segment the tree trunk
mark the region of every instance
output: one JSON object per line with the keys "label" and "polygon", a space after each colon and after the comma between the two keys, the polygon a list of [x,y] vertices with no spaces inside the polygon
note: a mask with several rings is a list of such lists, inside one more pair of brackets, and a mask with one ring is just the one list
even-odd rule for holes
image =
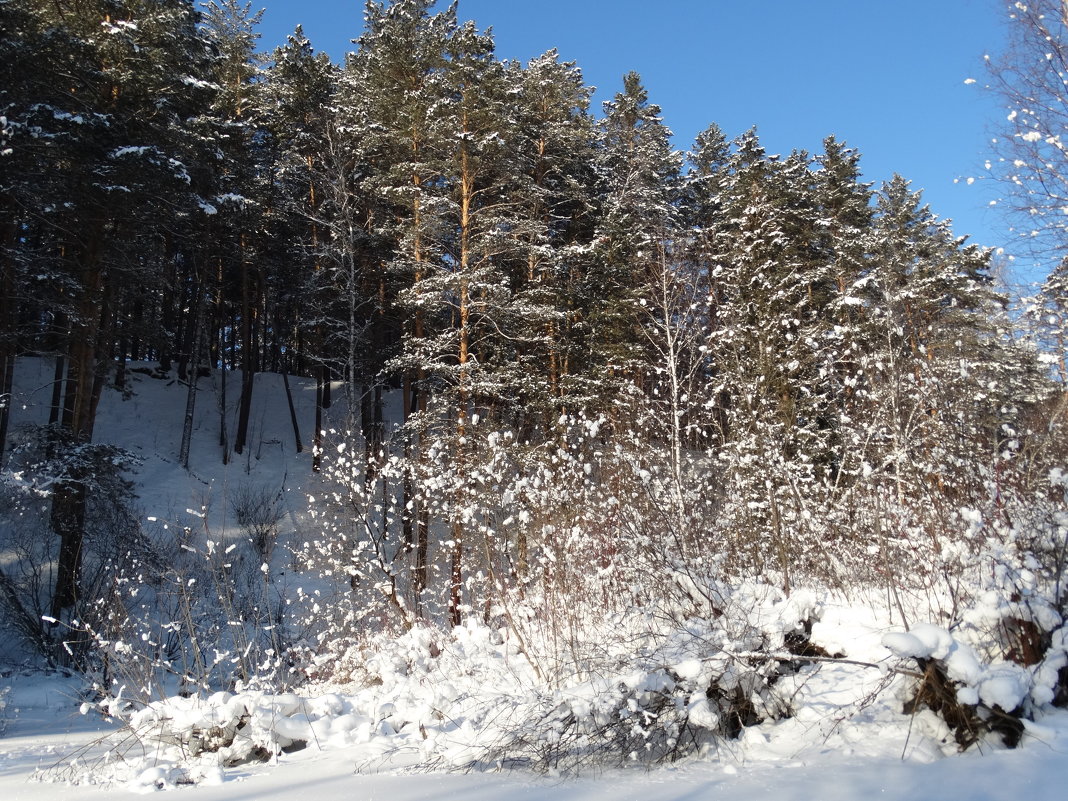
{"label": "tree trunk", "polygon": [[196,360],[197,356],[194,352],[202,323],[202,316],[200,308],[202,292],[201,282],[194,273],[190,290],[189,309],[187,314],[182,315],[183,322],[180,326],[179,343],[179,349],[177,371],[179,379],[184,380],[189,379],[190,369],[190,363]]}
{"label": "tree trunk", "polygon": [[[222,351],[219,371],[220,379],[220,391],[219,406],[220,416],[219,443],[222,453],[222,463],[225,465],[229,463],[229,445],[227,421],[228,417],[227,398],[227,378],[228,370],[225,359],[225,350],[223,346]],[[226,336],[220,330],[220,337]]]}
{"label": "tree trunk", "polygon": [[247,361],[242,370],[242,380],[239,401],[237,429],[234,446],[234,453],[242,454],[247,443],[251,406],[254,384],[254,375]]}
{"label": "tree trunk", "polygon": [[[412,461],[413,451],[412,436],[410,432],[405,432],[403,446],[405,470],[402,485],[402,501],[401,510],[402,538],[404,543],[405,551],[410,552],[415,546],[414,536],[413,514],[414,504],[414,484],[412,474]],[[405,371],[402,386],[402,414],[405,425],[411,417],[414,406],[414,392],[409,372]]]}
{"label": "tree trunk", "polygon": [[0,466],[3,465],[6,448],[6,440],[10,424],[10,414],[13,401],[13,391],[15,360],[16,360],[14,342],[7,341],[0,343]]}
{"label": "tree trunk", "polygon": [[3,464],[13,398],[13,383],[15,360],[17,351],[16,324],[15,269],[14,260],[8,248],[15,243],[16,229],[15,223],[5,226],[3,241],[3,253],[0,253],[0,310],[0,465]]}
{"label": "tree trunk", "polygon": [[296,453],[301,453],[303,449],[299,428],[297,415],[287,373],[284,368],[281,373],[289,410],[295,441],[295,445]]}
{"label": "tree trunk", "polygon": [[[429,532],[429,510],[426,502],[420,502],[418,509],[416,536],[417,540],[416,551],[415,578],[417,601],[421,604],[422,593],[427,589],[429,580],[428,572]],[[416,402],[416,407],[421,415],[425,415],[427,407],[427,393],[420,388]],[[421,462],[422,448],[421,443],[416,452],[416,463]]]}
{"label": "tree trunk", "polygon": [[51,605],[51,616],[57,619],[61,617],[63,610],[73,607],[79,599],[85,519],[85,498],[84,476],[74,474],[69,480],[57,484],[53,493],[51,515],[51,526],[60,539],[60,545],[57,560],[56,582]]}
{"label": "tree trunk", "polygon": [[198,283],[195,289],[194,310],[191,323],[192,334],[188,339],[188,353],[183,355],[183,359],[187,364],[188,384],[187,399],[179,457],[180,464],[188,471],[195,410],[195,406],[199,373],[199,367],[200,347],[203,323],[202,294]]}
{"label": "tree trunk", "polygon": [[63,406],[63,394],[66,369],[66,359],[63,353],[59,352],[55,357],[49,420],[49,425],[55,425],[59,423]]}
{"label": "tree trunk", "polygon": [[192,432],[194,419],[198,377],[196,369],[197,365],[195,359],[190,361],[193,369],[188,380],[187,397],[180,448],[179,459],[180,464],[188,471]]}
{"label": "tree trunk", "polygon": [[[105,281],[104,271],[99,262],[99,242],[95,241],[86,247],[82,261],[82,287],[68,348],[69,363],[66,382],[62,426],[69,434],[73,445],[90,443],[92,439],[96,408],[104,377],[96,369],[97,350],[102,346],[102,329],[110,318],[110,287]],[[86,496],[84,482],[88,477],[73,469],[69,476],[56,484],[53,494],[50,522],[53,530],[60,538],[52,605],[52,616],[58,618],[63,611],[75,605],[78,600],[83,548]]]}
{"label": "tree trunk", "polygon": [[244,235],[241,236],[241,283],[242,289],[241,310],[242,383],[239,404],[237,429],[234,446],[234,453],[242,454],[247,443],[256,361],[253,317],[256,304],[252,296],[254,289]]}
{"label": "tree trunk", "polygon": [[313,455],[312,466],[313,472],[320,472],[321,466],[323,444],[322,440],[323,430],[323,409],[328,406],[329,380],[329,372],[328,367],[324,364],[319,366],[316,373],[315,426],[313,438]]}
{"label": "tree trunk", "polygon": [[371,387],[367,385],[362,385],[360,399],[360,409],[361,431],[365,444],[365,485],[369,490],[378,476],[381,454],[382,441],[380,432],[382,420],[381,399],[381,386]]}

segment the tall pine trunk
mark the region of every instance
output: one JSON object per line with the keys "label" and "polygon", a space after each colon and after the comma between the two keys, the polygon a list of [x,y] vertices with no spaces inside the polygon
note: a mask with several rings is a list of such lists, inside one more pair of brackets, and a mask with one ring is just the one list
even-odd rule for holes
{"label": "tall pine trunk", "polygon": [[465,146],[461,151],[460,245],[459,278],[459,337],[457,354],[458,370],[456,401],[456,436],[455,471],[458,481],[453,509],[449,614],[453,625],[460,625],[463,578],[463,557],[465,542],[463,518],[467,501],[465,470],[466,423],[471,400],[469,381],[470,314],[471,306],[469,275],[471,252],[472,203],[475,190],[474,180]]}
{"label": "tall pine trunk", "polygon": [[239,403],[237,428],[234,445],[234,453],[243,454],[247,441],[256,365],[254,327],[254,316],[257,305],[252,296],[254,291],[251,270],[248,260],[245,236],[241,236],[241,337],[242,359],[242,379]]}
{"label": "tall pine trunk", "polygon": [[180,464],[188,471],[199,374],[199,360],[201,353],[201,341],[203,325],[203,294],[199,280],[194,287],[193,311],[191,317],[191,333],[188,339],[188,352],[183,354],[183,361],[187,363],[188,389],[179,457]]}
{"label": "tall pine trunk", "polygon": [[303,448],[296,411],[287,372],[284,364],[281,373],[293,430],[295,442],[295,449],[296,453],[301,453]]}
{"label": "tall pine trunk", "polygon": [[[103,330],[110,316],[108,289],[99,256],[100,241],[92,240],[82,253],[82,281],[81,294],[72,322],[72,330],[68,345],[68,364],[62,420],[62,426],[74,446],[89,443],[92,439],[96,408],[103,381],[96,368],[98,349],[102,347]],[[75,466],[54,488],[50,518],[52,529],[60,539],[51,609],[52,616],[58,619],[66,609],[73,608],[79,599],[86,506],[85,482],[89,477]]]}
{"label": "tall pine trunk", "polygon": [[15,224],[6,225],[0,264],[0,467],[3,464],[13,398],[14,368],[17,349],[15,316],[16,312],[14,260],[10,255],[10,246],[14,244],[15,234]]}

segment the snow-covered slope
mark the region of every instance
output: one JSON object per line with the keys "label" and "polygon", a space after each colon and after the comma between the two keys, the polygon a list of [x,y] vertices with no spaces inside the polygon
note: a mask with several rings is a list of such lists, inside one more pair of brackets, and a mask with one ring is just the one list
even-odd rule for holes
{"label": "snow-covered slope", "polygon": [[[199,378],[188,472],[180,466],[179,457],[188,386],[177,379],[173,371],[161,379],[152,364],[130,363],[127,374],[128,391],[120,394],[110,383],[103,391],[94,432],[94,442],[112,444],[127,449],[142,461],[133,476],[141,510],[149,518],[194,524],[204,510],[208,513],[207,524],[216,531],[233,525],[229,492],[235,487],[252,483],[284,491],[287,511],[298,516],[306,506],[301,487],[311,471],[311,442],[314,418],[314,383],[299,378],[289,378],[304,448],[298,454],[281,375],[262,372],[255,379],[248,446],[243,454],[230,454],[230,463],[224,465],[220,443],[221,372]],[[53,372],[51,359],[21,358],[17,364],[12,420],[12,440],[17,443],[23,425],[47,423]],[[233,443],[241,376],[232,374],[228,377],[226,426],[229,439]],[[192,510],[197,516],[191,521],[186,510]],[[338,404],[333,414],[344,414]]]}
{"label": "snow-covered slope", "polygon": [[[100,704],[81,678],[28,667],[10,642],[0,645],[0,798],[73,801],[196,784],[186,791],[200,799],[316,797],[318,801],[363,797],[399,800],[444,797],[601,800],[703,798],[727,794],[734,799],[1061,799],[1068,784],[1068,714],[1046,707],[1027,723],[1021,749],[1007,750],[991,737],[961,756],[946,724],[930,710],[903,713],[913,677],[893,670],[901,662],[884,646],[884,636],[901,629],[877,600],[854,604],[829,593],[800,603],[760,587],[749,589],[747,623],[781,646],[782,635],[817,605],[821,611],[810,640],[849,659],[806,663],[774,684],[779,713],[744,728],[736,739],[712,739],[680,763],[643,771],[590,764],[579,779],[497,769],[486,754],[506,753],[501,744],[526,738],[551,742],[553,725],[585,715],[595,720],[606,697],[634,710],[638,720],[646,708],[643,695],[683,698],[692,723],[714,726],[716,711],[680,692],[662,694],[668,682],[679,686],[722,677],[748,663],[737,653],[726,667],[690,649],[729,630],[695,620],[648,651],[644,662],[626,659],[621,630],[615,656],[620,672],[576,677],[547,687],[507,631],[473,622],[452,632],[417,628],[402,637],[368,636],[346,654],[327,652],[322,677],[281,696],[241,686],[234,693],[156,699],[152,706],[122,710],[134,730],[120,728],[99,713],[119,708]],[[248,452],[224,465],[219,440],[219,376],[201,379],[188,472],[177,461],[187,392],[174,378],[131,372],[132,390],[126,397],[108,388],[101,404],[95,439],[124,447],[142,460],[135,476],[138,510],[146,529],[158,540],[189,528],[221,542],[241,535],[232,500],[248,487],[264,488],[280,499],[279,539],[294,545],[319,533],[306,496],[312,491],[310,441],[315,391],[307,382],[290,379],[305,449],[297,453],[281,376],[258,375]],[[19,364],[14,426],[47,420],[51,365],[44,360],[24,359]],[[196,753],[211,728],[242,732],[221,750]],[[891,636],[885,642],[907,661],[915,651],[907,637]],[[239,381],[231,377],[227,426],[232,437]],[[326,426],[341,427],[344,410],[340,403]],[[290,569],[284,548],[274,555],[278,570]]]}

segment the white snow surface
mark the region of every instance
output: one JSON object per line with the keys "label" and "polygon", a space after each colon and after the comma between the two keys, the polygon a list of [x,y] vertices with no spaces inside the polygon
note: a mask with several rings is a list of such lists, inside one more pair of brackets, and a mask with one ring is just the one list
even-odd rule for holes
{"label": "white snow surface", "polygon": [[[880,603],[801,591],[781,600],[754,587],[750,592],[754,624],[775,643],[804,619],[814,620],[811,641],[852,661],[821,662],[780,678],[774,689],[790,715],[745,728],[738,740],[724,740],[681,762],[654,768],[605,769],[569,779],[514,770],[458,770],[530,709],[533,680],[529,665],[506,632],[469,624],[446,636],[420,629],[364,658],[374,680],[311,684],[277,695],[246,689],[195,698],[167,697],[131,715],[129,729],[102,716],[79,677],[24,668],[12,646],[0,639],[0,798],[4,801],[82,801],[173,789],[199,801],[219,799],[409,800],[437,798],[599,801],[728,798],[732,801],[829,799],[1061,801],[1068,786],[1068,713],[1048,706],[1056,674],[1068,661],[1068,632],[1060,627],[1046,661],[1031,668],[985,662],[966,638],[926,623],[902,627]],[[176,465],[186,392],[180,384],[134,373],[135,393],[125,402],[109,391],[102,402],[96,439],[129,448],[144,460],[135,478],[147,523],[202,525],[223,541],[235,528],[224,492],[251,479],[281,491],[289,534],[298,538],[315,531],[305,512],[314,388],[291,378],[306,450],[296,455],[280,376],[257,375],[252,443],[246,456],[222,467],[216,447],[218,413],[210,380],[202,380],[189,472]],[[958,685],[960,701],[1014,708],[1028,693],[1037,710],[1018,749],[1008,750],[993,738],[962,755],[943,721],[930,711],[903,714],[911,680],[891,668],[917,658],[941,659]],[[590,677],[556,690],[575,714],[592,714],[605,687],[625,685],[635,696],[673,680],[696,683],[730,669],[689,651],[682,637],[663,648],[663,669]],[[21,359],[16,386],[32,388],[15,396],[15,424],[43,419],[51,365]],[[245,734],[226,750],[194,754],[199,737],[234,724]],[[717,711],[696,692],[685,701],[693,725],[716,727]],[[224,759],[248,756],[256,745],[269,755],[267,761],[224,766]],[[230,405],[237,399],[237,377],[231,377]]]}
{"label": "white snow surface", "polygon": [[[887,725],[894,712],[884,707],[828,719],[826,709],[864,690],[861,682],[844,666],[835,666],[807,684],[809,701],[792,720],[747,731],[741,740],[713,755],[651,770],[612,770],[575,779],[539,776],[516,771],[454,773],[413,771],[405,754],[374,748],[368,720],[350,712],[351,698],[331,692],[303,702],[296,696],[264,702],[256,711],[283,710],[286,704],[302,705],[309,725],[325,735],[318,744],[295,753],[278,755],[269,762],[224,769],[208,764],[177,770],[166,764],[143,768],[125,782],[110,784],[90,770],[107,748],[95,742],[113,728],[93,713],[78,715],[79,681],[52,674],[15,674],[1,680],[11,689],[7,711],[8,730],[0,739],[0,797],[8,801],[80,801],[172,789],[197,800],[313,798],[317,801],[348,801],[357,798],[403,801],[422,799],[567,799],[575,801],[686,799],[724,797],[737,801],[764,799],[882,799],[908,801],[967,799],[1050,801],[1063,798],[1068,775],[1068,714],[1058,710],[1029,725],[1022,748],[1010,751],[986,744],[980,751],[946,757],[937,742],[938,722],[923,714]],[[190,778],[199,783],[188,787],[179,783]],[[99,782],[71,784],[71,778]]]}

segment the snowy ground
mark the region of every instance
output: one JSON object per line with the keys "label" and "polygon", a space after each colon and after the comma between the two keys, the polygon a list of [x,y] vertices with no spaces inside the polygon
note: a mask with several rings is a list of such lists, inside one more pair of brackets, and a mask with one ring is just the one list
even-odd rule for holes
{"label": "snowy ground", "polygon": [[[412,669],[371,688],[354,685],[307,687],[283,701],[304,711],[279,724],[279,696],[244,695],[253,715],[275,716],[274,729],[291,733],[303,723],[318,733],[302,751],[279,754],[268,762],[219,769],[214,755],[188,761],[183,769],[197,776],[200,784],[176,788],[196,799],[289,799],[309,793],[318,801],[350,801],[353,797],[393,801],[461,797],[466,799],[683,800],[723,796],[738,801],[754,799],[900,799],[906,801],[961,799],[1061,800],[1068,785],[1068,711],[1049,710],[1028,726],[1021,748],[1010,750],[991,740],[961,755],[942,721],[926,710],[911,716],[901,715],[901,702],[908,690],[908,678],[850,663],[826,663],[791,677],[793,716],[755,726],[705,756],[654,769],[609,770],[576,778],[547,777],[519,771],[429,772],[412,767],[425,743],[410,726],[374,725],[375,710],[394,709],[393,721],[424,692],[443,693]],[[82,684],[75,678],[25,671],[0,679],[0,687],[8,686],[5,733],[0,738],[0,797],[6,801],[43,801],[60,797],[70,801],[173,788],[177,771],[144,766],[169,765],[166,747],[147,739],[132,749],[127,735],[104,723],[96,713],[79,714]],[[828,604],[812,638],[828,647],[848,646],[852,659],[885,663],[889,653],[881,644],[884,628],[871,610]],[[493,645],[457,633],[469,664],[483,666],[471,675],[450,674],[439,677],[453,695],[475,699],[493,684],[507,691],[504,670]],[[438,750],[446,756],[463,751],[466,738],[479,734],[460,724],[451,730],[452,741]],[[172,721],[181,719],[183,700],[173,699],[160,707]],[[101,769],[103,753],[124,754],[128,763]],[[454,715],[469,714],[459,702]],[[437,660],[448,670],[447,653]]]}
{"label": "snowy ground", "polygon": [[[300,687],[300,711],[284,728],[315,732],[304,750],[279,754],[270,761],[220,768],[209,756],[176,769],[163,744],[147,739],[136,742],[91,709],[83,715],[83,680],[24,668],[26,657],[0,636],[0,800],[97,799],[172,786],[182,770],[196,770],[199,784],[177,788],[195,799],[290,799],[305,795],[320,801],[385,798],[389,801],[460,797],[467,799],[686,800],[722,796],[738,801],[753,799],[1004,799],[1042,801],[1068,798],[1068,711],[1047,711],[1028,727],[1021,747],[1010,751],[991,741],[960,756],[944,724],[930,712],[902,715],[907,684],[886,671],[862,665],[825,663],[784,679],[793,715],[746,729],[742,736],[700,757],[656,769],[611,770],[569,779],[518,772],[420,772],[411,767],[427,747],[417,710],[429,695],[436,709],[447,700],[454,725],[438,725],[437,767],[462,766],[468,738],[493,734],[468,722],[491,719],[493,697],[515,701],[530,683],[506,645],[490,643],[481,629],[477,637],[460,634],[453,641],[467,663],[440,659],[428,673],[383,674],[381,685]],[[216,394],[205,379],[199,396],[189,472],[179,468],[177,458],[186,393],[179,383],[134,373],[134,394],[124,401],[110,389],[102,402],[96,440],[124,446],[144,459],[136,480],[146,527],[202,526],[222,538],[235,530],[228,496],[232,489],[252,482],[282,493],[286,515],[283,534],[295,542],[314,532],[305,510],[314,391],[306,383],[292,381],[306,450],[296,455],[280,376],[258,375],[250,447],[245,457],[223,467],[217,442],[219,417]],[[895,628],[879,609],[825,598],[826,608],[812,641],[859,662],[888,666],[893,660],[882,639]],[[27,359],[20,361],[15,423],[46,420],[51,365]],[[250,712],[268,717],[278,711],[277,698],[247,696]],[[385,726],[382,710],[388,707],[406,715],[404,724]],[[230,406],[237,400],[238,382],[231,377]]]}
{"label": "snowy ground", "polygon": [[[771,742],[764,749],[753,743],[717,757],[649,771],[614,771],[580,779],[555,779],[516,773],[439,774],[392,772],[384,764],[377,773],[359,773],[354,770],[361,748],[312,749],[281,756],[276,762],[227,770],[216,785],[204,784],[178,790],[199,801],[222,799],[289,799],[306,797],[321,801],[350,801],[354,798],[395,801],[444,798],[487,799],[567,799],[575,801],[670,800],[728,797],[736,801],[755,799],[882,799],[908,801],[967,799],[1061,801],[1068,786],[1068,714],[1060,713],[1031,728],[1025,746],[1016,750],[988,750],[928,761],[900,757],[905,744],[893,737],[854,741],[854,754],[847,756],[837,747],[794,758]],[[76,680],[38,674],[3,679],[13,687],[7,711],[7,731],[0,739],[0,797],[8,801],[76,801],[129,794],[126,787],[60,784],[33,780],[34,773],[68,761],[83,746],[101,737],[107,728],[78,712]]]}

